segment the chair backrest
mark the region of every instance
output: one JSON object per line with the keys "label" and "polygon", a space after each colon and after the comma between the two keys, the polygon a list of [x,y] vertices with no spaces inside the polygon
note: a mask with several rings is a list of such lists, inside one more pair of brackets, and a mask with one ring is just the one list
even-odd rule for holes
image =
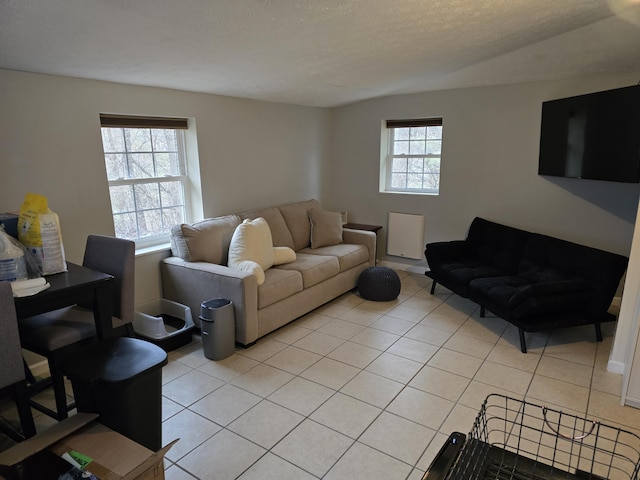
{"label": "chair backrest", "polygon": [[134,308],[135,257],[135,242],[110,236],[96,235],[88,235],[83,263],[86,267],[112,275],[115,280],[112,292],[112,301],[113,315],[121,320],[121,324],[127,324],[133,322]]}
{"label": "chair backrest", "polygon": [[0,284],[0,389],[25,379],[25,373],[19,335],[15,308],[12,290],[10,282],[2,281]]}

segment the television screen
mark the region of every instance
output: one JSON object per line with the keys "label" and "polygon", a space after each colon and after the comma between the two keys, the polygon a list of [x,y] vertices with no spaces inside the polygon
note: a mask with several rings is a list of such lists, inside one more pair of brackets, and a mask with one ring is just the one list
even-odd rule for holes
{"label": "television screen", "polygon": [[543,102],[538,173],[542,175],[633,183],[640,183],[640,86],[632,86],[602,92]]}

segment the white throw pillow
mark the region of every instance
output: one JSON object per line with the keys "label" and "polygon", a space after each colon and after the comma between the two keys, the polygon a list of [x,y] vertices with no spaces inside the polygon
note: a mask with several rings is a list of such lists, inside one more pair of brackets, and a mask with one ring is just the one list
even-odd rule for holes
{"label": "white throw pillow", "polygon": [[273,265],[280,265],[293,262],[296,260],[296,254],[294,250],[288,247],[274,247],[274,258]]}
{"label": "white throw pillow", "polygon": [[228,266],[235,269],[249,272],[255,275],[257,280],[258,285],[263,285],[265,278],[264,271],[271,267],[274,261],[274,251],[270,229],[266,221],[261,217],[251,220],[246,218],[235,230],[230,243],[228,259]]}

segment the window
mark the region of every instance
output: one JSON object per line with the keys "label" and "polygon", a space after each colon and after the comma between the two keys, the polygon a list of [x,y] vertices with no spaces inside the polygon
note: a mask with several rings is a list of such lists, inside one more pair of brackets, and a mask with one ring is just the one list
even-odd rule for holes
{"label": "window", "polygon": [[442,135],[442,118],[433,118],[429,119],[397,120],[387,120],[383,126],[381,155],[380,186],[380,192],[387,192],[431,194],[439,194]]}
{"label": "window", "polygon": [[134,240],[139,247],[150,246],[166,242],[172,226],[187,221],[187,207],[186,203],[188,183],[186,169],[184,132],[187,127],[187,119],[176,119],[101,115],[101,134],[116,237]]}

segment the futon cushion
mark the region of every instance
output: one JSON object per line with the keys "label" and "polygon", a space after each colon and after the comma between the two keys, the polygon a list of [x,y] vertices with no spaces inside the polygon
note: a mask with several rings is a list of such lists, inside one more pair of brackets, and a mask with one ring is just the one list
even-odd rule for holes
{"label": "futon cushion", "polygon": [[555,314],[572,311],[585,311],[590,297],[595,293],[593,286],[588,282],[579,279],[559,280],[550,282],[532,283],[521,277],[515,276],[478,279],[471,281],[469,287],[469,298],[506,319],[523,319],[552,313]]}
{"label": "futon cushion", "polygon": [[454,262],[441,264],[436,271],[439,276],[438,281],[461,296],[465,298],[469,296],[469,285],[472,280],[487,277],[495,277],[504,275],[504,271],[501,270],[492,265],[488,265],[478,261],[470,260],[464,263]]}

